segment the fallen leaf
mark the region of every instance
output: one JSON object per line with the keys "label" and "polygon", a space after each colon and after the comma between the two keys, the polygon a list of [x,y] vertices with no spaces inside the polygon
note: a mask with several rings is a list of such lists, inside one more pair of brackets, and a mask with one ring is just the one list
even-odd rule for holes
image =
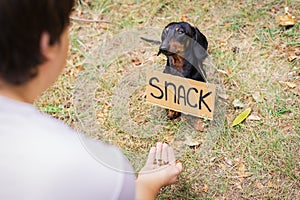
{"label": "fallen leaf", "polygon": [[233,165],[232,159],[230,159],[226,157],[224,159],[226,163],[227,164],[231,166]]}
{"label": "fallen leaf", "polygon": [[293,83],[287,82],[286,84],[289,88],[293,88],[292,89],[296,87],[297,85]]}
{"label": "fallen leaf", "polygon": [[260,121],[261,119],[259,116],[251,114],[248,118],[249,120],[256,121]]}
{"label": "fallen leaf", "polygon": [[262,183],[258,182],[257,181],[256,186],[258,189],[263,189],[264,187],[264,185]]}
{"label": "fallen leaf", "polygon": [[294,83],[282,81],[279,81],[279,83],[284,84],[288,87],[292,89],[295,88],[296,88],[297,85]]}
{"label": "fallen leaf", "polygon": [[230,75],[232,72],[231,67],[228,67],[227,70],[228,74]]}
{"label": "fallen leaf", "polygon": [[244,178],[245,174],[246,168],[244,163],[243,162],[239,162],[237,166],[238,170],[238,174],[237,172],[238,176],[238,178],[240,182],[243,182],[245,177]]}
{"label": "fallen leaf", "polygon": [[242,190],[243,189],[241,183],[242,182],[236,182],[233,184],[237,187],[235,188]]}
{"label": "fallen leaf", "polygon": [[231,121],[231,115],[227,114],[225,115],[226,119],[226,121],[229,125]]}
{"label": "fallen leaf", "polygon": [[295,17],[296,16],[291,15],[288,11],[288,7],[286,7],[285,10],[285,15],[283,16],[278,16],[277,18],[279,25],[284,26],[291,26],[295,25],[296,22]]}
{"label": "fallen leaf", "polygon": [[209,3],[204,3],[204,6],[203,4],[202,9],[206,10],[207,11],[211,9],[209,8],[211,8]]}
{"label": "fallen leaf", "polygon": [[296,58],[297,60],[297,56],[291,55],[289,56],[287,57],[289,58],[287,58],[289,62],[291,62],[295,60]]}
{"label": "fallen leaf", "polygon": [[76,65],[76,68],[78,71],[79,72],[85,69],[82,65],[78,65],[77,67]]}
{"label": "fallen leaf", "polygon": [[210,162],[214,162],[215,161],[217,157],[212,157],[210,160]]}
{"label": "fallen leaf", "polygon": [[224,94],[217,94],[219,97],[225,100],[228,100],[229,99],[229,95],[222,93]]}
{"label": "fallen leaf", "polygon": [[194,147],[200,145],[200,142],[194,139],[193,140],[191,136],[186,136],[186,139],[184,143],[190,147]]}
{"label": "fallen leaf", "polygon": [[180,19],[182,20],[180,21],[187,22],[187,17],[184,15],[182,15]]}
{"label": "fallen leaf", "polygon": [[198,131],[204,131],[205,127],[205,122],[204,124],[203,120],[199,119],[197,120],[196,121],[193,127]]}
{"label": "fallen leaf", "polygon": [[246,119],[249,115],[251,111],[251,108],[249,108],[245,110],[240,114],[236,117],[232,123],[232,126],[235,126],[239,124]]}
{"label": "fallen leaf", "polygon": [[227,72],[224,70],[219,69],[216,71],[220,73],[228,76],[228,72]]}
{"label": "fallen leaf", "polygon": [[220,47],[223,49],[225,49],[228,43],[227,40],[220,40]]}
{"label": "fallen leaf", "polygon": [[138,58],[134,57],[136,58],[132,58],[131,61],[136,65],[140,65],[141,63],[141,62]]}
{"label": "fallen leaf", "polygon": [[294,16],[289,15],[286,15],[282,16],[278,16],[278,21],[281,26],[292,26],[296,23],[295,18],[292,17]]}
{"label": "fallen leaf", "polygon": [[206,192],[209,190],[209,186],[206,184],[205,184],[202,189],[205,193]]}
{"label": "fallen leaf", "polygon": [[243,178],[247,178],[253,176],[253,173],[249,172],[245,172],[243,175]]}
{"label": "fallen leaf", "polygon": [[99,28],[105,30],[106,30],[110,27],[108,25],[104,24],[99,24]]}
{"label": "fallen leaf", "polygon": [[278,189],[278,185],[274,184],[269,180],[267,183],[267,186],[270,188]]}
{"label": "fallen leaf", "polygon": [[258,103],[263,101],[263,100],[259,91],[255,91],[252,95],[253,99],[257,102],[258,102]]}
{"label": "fallen leaf", "polygon": [[240,100],[236,99],[232,102],[232,103],[235,109],[236,108],[243,108],[244,106],[244,105]]}

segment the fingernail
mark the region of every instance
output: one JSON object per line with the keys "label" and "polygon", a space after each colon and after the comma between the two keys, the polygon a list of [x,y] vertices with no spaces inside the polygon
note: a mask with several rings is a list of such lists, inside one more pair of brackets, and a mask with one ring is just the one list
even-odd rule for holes
{"label": "fingernail", "polygon": [[176,165],[179,170],[179,172],[182,172],[183,170],[183,166],[181,162],[177,162],[179,163],[176,163]]}
{"label": "fingernail", "polygon": [[150,152],[153,153],[156,151],[156,147],[151,147]]}
{"label": "fingernail", "polygon": [[161,142],[157,142],[157,147],[161,147],[162,145],[162,143]]}

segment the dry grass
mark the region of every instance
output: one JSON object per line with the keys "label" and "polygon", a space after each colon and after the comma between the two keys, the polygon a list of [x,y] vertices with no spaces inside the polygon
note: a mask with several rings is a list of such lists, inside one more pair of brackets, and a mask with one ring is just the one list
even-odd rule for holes
{"label": "dry grass", "polygon": [[[90,1],[86,0],[77,6],[74,12],[70,36],[70,55],[66,69],[58,81],[37,103],[41,110],[45,111],[81,130],[120,147],[137,170],[141,167],[149,148],[158,141],[169,142],[175,147],[179,157],[185,168],[177,184],[163,189],[157,199],[300,199],[300,190],[300,115],[299,91],[300,79],[300,23],[288,29],[278,26],[275,16],[284,14],[284,7],[288,6],[299,22],[300,1],[281,1],[269,0],[258,3],[254,1],[228,1],[217,0],[201,3],[194,1],[101,1]],[[184,19],[198,27],[209,39],[209,53],[217,68],[223,72],[219,75],[228,96],[226,100],[226,119],[218,128],[218,134],[210,136],[207,132],[212,129],[209,123],[204,131],[187,132],[185,117],[177,121],[168,121],[164,115],[164,110],[147,104],[144,99],[143,74],[137,72],[144,67],[164,65],[164,57],[156,57],[157,46],[146,45],[144,49],[134,48],[130,51],[116,52],[106,47],[116,35],[125,30],[157,28],[160,32],[164,26],[172,21],[179,21]],[[248,120],[235,127],[231,127],[231,122],[243,109],[234,108],[232,103],[236,98],[245,104],[245,108],[252,107],[252,115],[260,117],[259,121]],[[186,146],[186,135],[191,137],[200,144],[193,147]],[[287,60],[290,55],[297,55],[296,59],[292,61]],[[295,89],[286,83],[296,84]],[[129,50],[128,46],[120,49]],[[259,100],[255,97],[259,93]]]}

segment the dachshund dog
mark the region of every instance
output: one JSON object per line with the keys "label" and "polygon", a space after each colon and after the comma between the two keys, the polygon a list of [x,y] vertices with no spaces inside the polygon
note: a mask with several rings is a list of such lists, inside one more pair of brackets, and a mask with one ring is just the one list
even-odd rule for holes
{"label": "dachshund dog", "polygon": [[[196,27],[192,26],[188,23],[184,22],[172,22],[165,27],[162,33],[161,38],[162,41],[160,45],[158,55],[163,54],[167,57],[167,62],[165,68],[163,72],[166,73],[183,77],[188,78],[199,81],[206,82],[206,74],[203,68],[203,60],[207,57],[207,53],[208,43],[206,38]],[[167,117],[172,120],[177,118],[180,116],[180,112],[178,112],[171,110],[167,110]]]}

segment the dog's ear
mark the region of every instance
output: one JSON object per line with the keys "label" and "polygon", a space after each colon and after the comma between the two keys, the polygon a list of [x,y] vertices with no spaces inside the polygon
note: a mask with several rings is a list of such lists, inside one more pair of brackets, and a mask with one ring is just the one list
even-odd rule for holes
{"label": "dog's ear", "polygon": [[193,55],[191,60],[193,65],[197,67],[196,68],[200,75],[202,80],[205,82],[206,82],[206,73],[204,69],[203,68],[203,63],[204,59],[208,56],[207,52],[208,44],[206,37],[195,27],[193,27],[194,31],[194,34],[191,40],[191,44]]}
{"label": "dog's ear", "polygon": [[194,38],[206,51],[208,47],[208,42],[205,36],[200,32],[198,28],[194,26],[194,28],[193,26],[195,33]]}
{"label": "dog's ear", "polygon": [[193,27],[195,32],[193,33],[195,33],[193,39],[195,40],[192,43],[193,52],[195,56],[198,60],[202,61],[207,57],[207,53],[208,43],[206,37],[197,29],[199,28]]}

